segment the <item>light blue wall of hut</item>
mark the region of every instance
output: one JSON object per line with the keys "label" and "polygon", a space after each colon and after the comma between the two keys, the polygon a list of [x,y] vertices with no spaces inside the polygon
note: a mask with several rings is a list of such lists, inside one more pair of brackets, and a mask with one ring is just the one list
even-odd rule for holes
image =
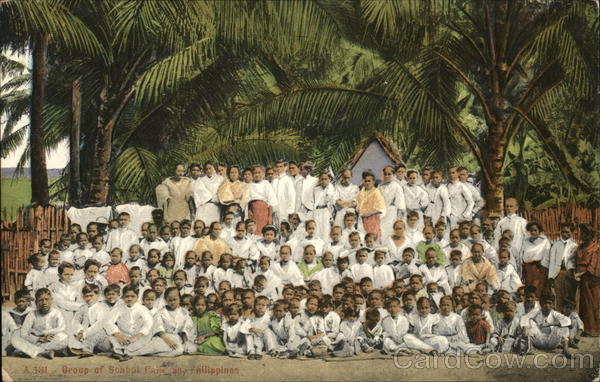
{"label": "light blue wall of hut", "polygon": [[381,179],[380,172],[381,168],[386,165],[395,165],[391,158],[387,155],[381,146],[376,140],[372,140],[368,147],[365,150],[353,167],[349,167],[352,171],[352,182],[357,185],[361,183],[363,170],[364,171],[368,169],[372,170],[375,175],[377,180]]}

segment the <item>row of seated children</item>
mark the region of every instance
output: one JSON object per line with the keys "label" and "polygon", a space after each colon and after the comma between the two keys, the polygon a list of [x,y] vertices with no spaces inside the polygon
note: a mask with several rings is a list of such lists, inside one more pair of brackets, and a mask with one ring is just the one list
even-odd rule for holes
{"label": "row of seated children", "polygon": [[[253,289],[231,288],[225,280],[219,290],[206,294],[184,294],[176,287],[166,287],[164,278],[155,279],[151,288],[143,290],[131,284],[122,288],[114,283],[106,286],[101,297],[98,285],[84,285],[79,292],[83,303],[73,313],[55,302],[52,290],[42,287],[35,292],[35,307],[31,307],[31,298],[26,290],[15,294],[15,308],[2,310],[2,352],[52,358],[55,352],[86,357],[96,353],[108,353],[122,361],[140,355],[173,356],[184,354],[227,354],[231,356],[259,359],[266,353],[276,357],[332,356],[348,356],[377,349],[388,354],[418,352],[431,354],[509,351],[526,354],[532,346],[542,349],[552,349],[560,346],[566,356],[570,356],[568,346],[574,346],[579,323],[576,312],[566,316],[553,309],[554,299],[553,295],[544,295],[538,304],[534,287],[524,288],[516,303],[508,291],[495,293],[493,307],[483,285],[480,292],[462,294],[461,287],[455,287],[452,294],[437,297],[433,289],[423,290],[422,276],[412,275],[408,287],[398,284],[396,289],[373,289],[371,281],[366,278],[357,284],[348,278],[335,286],[332,295],[323,294],[319,282],[313,279],[308,287],[287,285],[284,289],[281,298],[271,299]],[[72,267],[61,268],[60,277],[72,275]]]}

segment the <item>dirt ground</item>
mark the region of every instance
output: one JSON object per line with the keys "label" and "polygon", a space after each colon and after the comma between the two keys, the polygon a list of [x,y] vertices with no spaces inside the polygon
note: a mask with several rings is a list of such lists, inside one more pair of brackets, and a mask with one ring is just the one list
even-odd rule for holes
{"label": "dirt ground", "polygon": [[120,362],[104,356],[96,356],[84,359],[74,357],[56,358],[52,360],[3,357],[2,366],[14,381],[96,381],[142,381],[147,382],[172,380],[183,381],[265,381],[274,380],[297,381],[317,380],[324,381],[452,381],[456,380],[467,381],[588,381],[597,380],[600,363],[600,338],[583,338],[574,360],[568,361],[556,352],[536,352],[525,357],[497,354],[465,357],[441,356],[436,358],[418,355],[394,357],[378,353],[366,354],[351,358],[332,358],[297,360],[274,359],[266,356],[260,361],[230,358],[223,356],[210,356],[188,355],[175,358],[147,357],[137,357],[127,362]]}

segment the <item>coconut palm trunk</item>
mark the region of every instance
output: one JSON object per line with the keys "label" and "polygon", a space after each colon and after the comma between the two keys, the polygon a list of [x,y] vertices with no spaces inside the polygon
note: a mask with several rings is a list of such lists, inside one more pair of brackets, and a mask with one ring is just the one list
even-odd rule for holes
{"label": "coconut palm trunk", "polygon": [[30,128],[30,158],[32,203],[45,205],[49,203],[48,179],[43,129],[43,111],[45,103],[46,82],[48,73],[47,56],[49,35],[44,33],[36,32],[33,38],[33,61],[32,84],[32,98]]}

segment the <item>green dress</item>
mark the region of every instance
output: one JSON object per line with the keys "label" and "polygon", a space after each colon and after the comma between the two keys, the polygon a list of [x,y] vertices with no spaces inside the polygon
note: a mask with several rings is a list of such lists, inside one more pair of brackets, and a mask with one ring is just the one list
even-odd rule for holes
{"label": "green dress", "polygon": [[156,267],[156,268],[160,276],[161,277],[165,278],[167,282],[167,287],[174,287],[173,276],[175,272],[179,268],[175,267],[168,269],[163,266],[164,265],[160,265]]}
{"label": "green dress", "polygon": [[209,333],[216,333],[206,338],[205,341],[197,345],[197,353],[206,354],[224,354],[225,350],[225,347],[222,340],[221,325],[221,318],[216,312],[211,310],[212,311],[206,311],[201,317],[192,316],[192,319],[196,328],[197,335],[203,335]]}

